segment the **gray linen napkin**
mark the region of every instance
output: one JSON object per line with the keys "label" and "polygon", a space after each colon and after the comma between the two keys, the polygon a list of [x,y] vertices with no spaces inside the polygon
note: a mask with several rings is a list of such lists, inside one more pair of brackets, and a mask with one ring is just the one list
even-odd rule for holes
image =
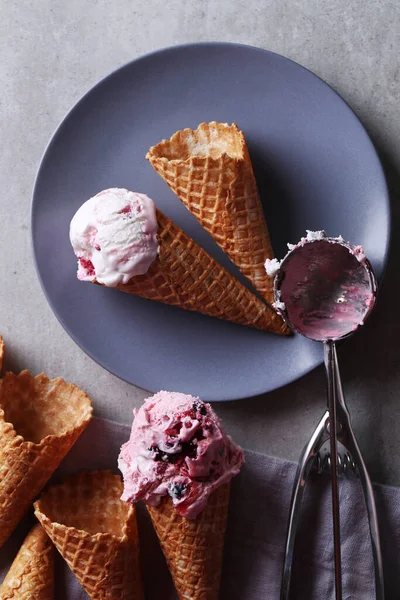
{"label": "gray linen napkin", "polygon": [[[239,476],[233,480],[227,533],[226,538],[221,593],[221,600],[279,600],[280,580],[289,506],[296,465],[288,461],[252,452],[245,452],[246,463]],[[308,485],[296,549],[292,585],[292,600],[334,600],[332,541],[330,514],[330,490],[328,477],[315,475]],[[366,516],[360,487],[356,477],[341,479],[342,536],[344,600],[374,600],[373,569]],[[57,481],[82,469],[110,468],[116,471],[116,460],[121,444],[129,438],[129,427],[98,419],[94,419],[63,462],[52,480]],[[387,600],[400,600],[400,489],[376,485],[375,490],[380,522],[384,561]],[[155,535],[144,508],[140,506],[139,517],[143,575],[147,600],[173,600],[177,598]],[[88,597],[61,558],[56,556],[56,600],[84,600]],[[0,552],[0,582],[3,578],[34,518],[31,513],[23,521]]]}

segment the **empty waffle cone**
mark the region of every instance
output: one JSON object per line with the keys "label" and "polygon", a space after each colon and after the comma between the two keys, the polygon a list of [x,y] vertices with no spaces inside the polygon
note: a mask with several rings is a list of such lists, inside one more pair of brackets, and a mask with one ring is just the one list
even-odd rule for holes
{"label": "empty waffle cone", "polygon": [[161,212],[157,211],[159,249],[159,255],[145,275],[135,276],[126,284],[117,285],[118,289],[135,295],[200,312],[206,315],[276,333],[283,333],[285,327],[280,317],[253,294],[188,236],[180,228]]}
{"label": "empty waffle cone", "polygon": [[54,596],[54,548],[49,538],[38,522],[33,528],[25,539],[13,563],[0,588],[0,600],[53,600]]}
{"label": "empty waffle cone", "polygon": [[195,519],[191,520],[180,516],[174,507],[170,496],[163,498],[159,506],[155,507],[147,506],[176,588],[180,600],[217,600],[219,596],[224,540],[226,528],[229,500],[230,482],[216,489],[210,497],[204,511]]}
{"label": "empty waffle cone", "polygon": [[122,478],[107,471],[83,472],[59,485],[50,486],[35,503],[35,514],[52,541],[86,591],[93,600],[143,600],[142,584],[139,567],[139,546],[135,507],[119,500],[123,490]]}
{"label": "empty waffle cone", "polygon": [[0,382],[0,547],[2,546],[29,507],[91,419],[92,412],[91,401],[81,389],[59,378],[50,380],[43,374],[33,377],[25,370],[18,375],[8,372]]}
{"label": "empty waffle cone", "polygon": [[146,156],[154,168],[183,203],[187,207],[238,267],[244,275],[269,303],[274,302],[273,279],[267,276],[264,266],[266,259],[274,256],[266,222],[244,135],[235,123],[231,125],[214,122],[200,124],[196,130],[186,129],[177,132],[168,140],[164,140],[150,148]]}

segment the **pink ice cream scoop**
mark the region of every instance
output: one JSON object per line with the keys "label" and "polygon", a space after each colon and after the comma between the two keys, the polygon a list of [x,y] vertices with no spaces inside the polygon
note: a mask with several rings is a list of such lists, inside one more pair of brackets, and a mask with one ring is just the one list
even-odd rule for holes
{"label": "pink ice cream scoop", "polygon": [[180,393],[161,391],[152,397],[148,398],[140,409],[135,411],[130,440],[121,447],[118,464],[124,478],[123,500],[134,503],[140,500],[155,507],[165,495],[169,494],[178,513],[186,518],[193,519],[205,508],[208,499],[213,490],[230,481],[239,471],[244,461],[242,449],[226,435],[219,419],[209,404],[204,403],[198,398]]}
{"label": "pink ice cream scoop", "polygon": [[119,188],[111,188],[101,192],[84,203],[75,214],[70,225],[70,240],[78,260],[78,279],[91,282],[95,281],[106,286],[114,287],[120,284],[127,284],[132,277],[145,274],[156,258],[159,250],[157,235],[158,227],[154,202],[146,195]]}

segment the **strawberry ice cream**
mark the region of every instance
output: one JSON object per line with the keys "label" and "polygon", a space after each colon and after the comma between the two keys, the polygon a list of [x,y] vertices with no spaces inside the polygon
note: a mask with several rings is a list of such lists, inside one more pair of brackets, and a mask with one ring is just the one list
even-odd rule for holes
{"label": "strawberry ice cream", "polygon": [[119,468],[124,476],[124,485],[123,500],[134,503],[141,500],[152,506],[157,506],[163,496],[169,494],[178,513],[185,518],[193,519],[205,508],[208,498],[215,489],[231,480],[239,471],[244,461],[242,451],[223,430],[219,419],[209,404],[204,403],[198,398],[183,394],[161,391],[152,397],[148,398],[140,409],[133,412],[135,416],[129,441],[122,446],[118,461]]}
{"label": "strawberry ice cream", "polygon": [[70,225],[70,240],[78,260],[78,280],[97,282],[109,287],[128,283],[132,277],[145,274],[157,256],[159,248],[157,237],[157,222],[154,202],[146,195],[119,188],[111,188],[101,192],[84,203],[75,214]]}

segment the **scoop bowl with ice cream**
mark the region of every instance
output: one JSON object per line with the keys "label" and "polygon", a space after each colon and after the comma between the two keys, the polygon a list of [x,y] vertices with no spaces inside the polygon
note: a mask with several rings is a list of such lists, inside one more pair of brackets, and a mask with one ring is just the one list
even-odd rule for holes
{"label": "scoop bowl with ice cream", "polygon": [[362,325],[374,306],[376,297],[377,283],[371,266],[365,255],[362,247],[345,242],[342,236],[328,237],[324,231],[308,231],[298,244],[288,244],[289,251],[282,261],[275,259],[266,261],[265,268],[268,275],[274,278],[275,308],[294,330],[315,341],[337,340],[351,334]]}

